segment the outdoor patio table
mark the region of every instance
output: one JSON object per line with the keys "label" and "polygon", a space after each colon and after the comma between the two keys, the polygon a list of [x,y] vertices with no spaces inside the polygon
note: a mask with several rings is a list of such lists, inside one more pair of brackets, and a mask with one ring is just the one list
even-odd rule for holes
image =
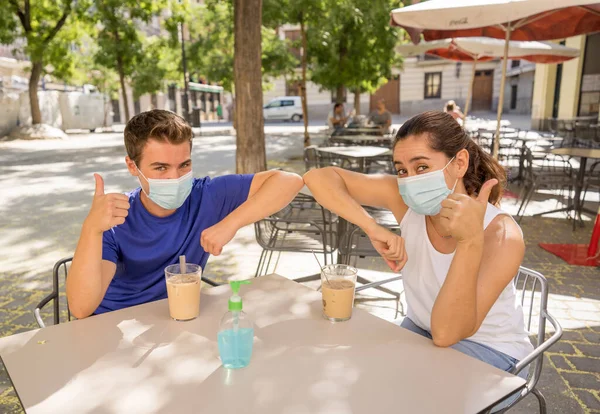
{"label": "outdoor patio table", "polygon": [[377,126],[373,126],[369,127],[367,126],[355,127],[350,126],[345,128],[340,132],[343,133],[360,134],[383,135],[381,131],[381,128]]}
{"label": "outdoor patio table", "polygon": [[241,290],[245,310],[255,323],[255,341],[252,359],[248,367],[240,370],[228,370],[221,367],[217,347],[217,330],[231,293],[229,286],[202,289],[200,317],[187,323],[170,320],[167,299],[7,337],[0,339],[0,354],[23,406],[28,413],[199,413],[336,413],[401,412],[425,414],[432,413],[477,413],[523,387],[524,380],[449,348],[438,348],[429,340],[356,308],[350,321],[334,324],[322,318],[321,293],[277,275],[256,278]]}
{"label": "outdoor patio table", "polygon": [[600,259],[592,257],[595,257],[598,241],[596,236],[600,230],[600,212],[596,212],[583,207],[583,200],[581,200],[581,196],[583,188],[587,162],[588,158],[596,159],[600,159],[600,149],[578,148],[558,148],[550,150],[551,154],[564,155],[580,158],[580,164],[575,185],[575,191],[573,203],[564,208],[547,212],[536,214],[536,216],[555,212],[570,211],[575,210],[574,225],[578,217],[583,210],[593,215],[597,215],[592,237],[589,245],[561,244],[552,244],[540,243],[540,247],[560,257],[568,263],[577,265],[596,266],[600,265]]}
{"label": "outdoor patio table", "polygon": [[331,154],[341,158],[358,160],[361,172],[366,172],[366,160],[370,158],[375,158],[383,156],[392,155],[392,151],[390,149],[382,147],[366,146],[349,146],[345,147],[321,147],[317,148],[317,151]]}

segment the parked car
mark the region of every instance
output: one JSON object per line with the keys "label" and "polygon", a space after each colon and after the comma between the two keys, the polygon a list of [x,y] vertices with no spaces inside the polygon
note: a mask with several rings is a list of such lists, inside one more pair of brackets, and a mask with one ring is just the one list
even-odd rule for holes
{"label": "parked car", "polygon": [[301,98],[298,96],[288,96],[284,97],[280,97],[273,99],[266,104],[263,108],[264,120],[290,120],[294,122],[298,122],[302,120],[302,111]]}

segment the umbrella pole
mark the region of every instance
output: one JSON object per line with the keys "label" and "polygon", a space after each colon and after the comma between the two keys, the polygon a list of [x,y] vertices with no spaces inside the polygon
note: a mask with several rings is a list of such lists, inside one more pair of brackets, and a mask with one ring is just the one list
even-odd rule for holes
{"label": "umbrella pole", "polygon": [[472,74],[471,81],[469,85],[468,94],[467,99],[465,105],[465,110],[463,114],[463,126],[465,126],[466,120],[470,107],[470,105],[472,98],[474,84],[476,72],[477,61],[477,57],[475,57],[472,66]]}
{"label": "umbrella pole", "polygon": [[498,104],[497,117],[497,125],[493,149],[493,158],[498,159],[499,146],[500,136],[500,124],[502,116],[503,106],[505,87],[507,67],[509,45],[511,33],[511,26],[509,21],[506,28],[506,34],[502,70],[502,74],[500,88],[500,92]]}

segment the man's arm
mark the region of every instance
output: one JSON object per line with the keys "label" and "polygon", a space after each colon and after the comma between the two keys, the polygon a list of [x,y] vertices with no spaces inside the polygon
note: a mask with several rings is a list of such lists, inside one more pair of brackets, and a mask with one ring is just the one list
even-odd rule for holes
{"label": "man's arm", "polygon": [[267,171],[255,175],[251,184],[247,200],[217,224],[203,231],[201,238],[201,244],[204,250],[213,255],[220,255],[224,246],[232,239],[240,228],[258,221],[279,211],[289,204],[302,188],[304,184],[302,178],[296,174],[279,171]]}
{"label": "man's arm", "polygon": [[78,319],[84,318],[92,314],[100,304],[115,273],[116,267],[115,263],[102,259],[103,233],[116,225],[123,224],[128,213],[129,206],[128,197],[122,194],[104,194],[104,184],[101,176],[95,174],[96,188],[90,212],[83,224],[80,237],[68,275],[66,283],[67,297],[70,311]]}

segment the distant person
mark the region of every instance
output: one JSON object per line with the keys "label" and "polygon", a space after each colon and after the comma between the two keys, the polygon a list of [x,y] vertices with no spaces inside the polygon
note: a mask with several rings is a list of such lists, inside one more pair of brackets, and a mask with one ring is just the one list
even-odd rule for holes
{"label": "distant person", "polygon": [[348,118],[345,113],[344,107],[342,103],[336,103],[333,108],[333,110],[329,113],[328,118],[328,123],[329,127],[333,134],[340,131],[344,128]]}
{"label": "distant person", "polygon": [[220,102],[219,102],[216,109],[217,117],[220,122],[223,118],[223,108]]}
{"label": "distant person", "polygon": [[390,112],[386,108],[385,101],[381,98],[377,103],[377,108],[369,114],[368,121],[373,124],[379,127],[382,135],[390,133],[390,128],[392,121],[392,116]]}
{"label": "distant person", "polygon": [[461,111],[460,108],[453,100],[449,100],[446,104],[444,110],[444,112],[448,113],[458,122],[459,118],[461,121],[464,117],[464,115]]}

